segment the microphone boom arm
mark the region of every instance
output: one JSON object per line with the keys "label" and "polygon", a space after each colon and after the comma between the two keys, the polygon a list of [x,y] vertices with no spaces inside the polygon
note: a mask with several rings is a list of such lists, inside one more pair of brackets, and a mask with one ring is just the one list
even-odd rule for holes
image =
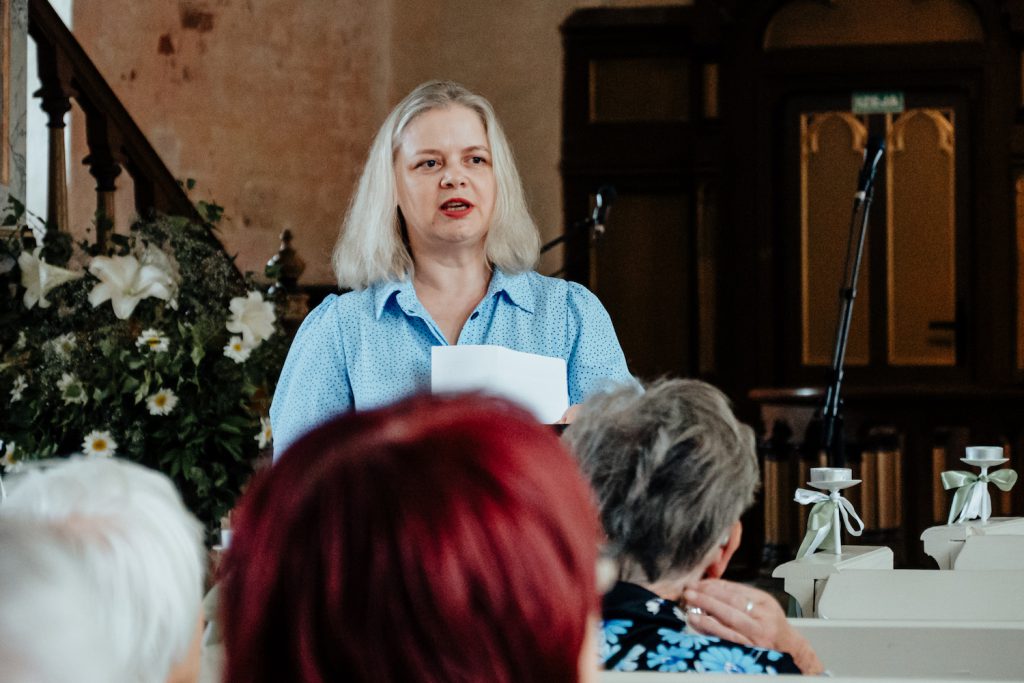
{"label": "microphone boom arm", "polygon": [[[865,158],[858,180],[858,187],[854,197],[844,271],[844,280],[839,292],[840,298],[840,313],[837,321],[835,345],[832,360],[830,384],[827,390],[821,416],[822,420],[821,447],[827,454],[829,467],[844,467],[846,462],[843,435],[842,401],[840,395],[844,374],[843,370],[853,310],[867,230],[869,211],[873,196],[875,174],[885,149],[884,139],[872,135],[865,149]],[[855,232],[859,210],[860,214],[859,230]]]}

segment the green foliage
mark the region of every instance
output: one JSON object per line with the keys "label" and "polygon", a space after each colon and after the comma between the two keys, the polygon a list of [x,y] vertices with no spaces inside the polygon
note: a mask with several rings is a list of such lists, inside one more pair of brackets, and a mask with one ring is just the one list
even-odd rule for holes
{"label": "green foliage", "polygon": [[[3,463],[10,467],[22,461],[83,451],[84,436],[94,430],[109,432],[117,446],[115,454],[162,471],[174,480],[190,508],[212,529],[232,505],[260,450],[261,423],[288,345],[276,319],[272,336],[252,348],[245,362],[237,362],[224,352],[234,334],[227,330],[231,300],[259,288],[238,272],[230,258],[209,238],[208,227],[179,217],[157,216],[135,224],[129,234],[113,237],[105,255],[142,257],[148,247],[164,252],[178,286],[173,302],[151,297],[141,299],[127,320],[116,318],[109,300],[94,307],[87,297],[100,280],[85,272],[96,248],[72,243],[68,236],[49,231],[38,253],[47,264],[84,274],[46,293],[50,306],[26,308],[19,259],[23,252],[31,254],[18,233],[0,241],[0,441],[13,450]],[[160,390],[171,390],[178,400],[167,415],[153,414],[148,401]],[[166,352],[138,343],[143,331],[153,329],[166,339]],[[219,216],[220,206],[205,205],[205,214]]]}

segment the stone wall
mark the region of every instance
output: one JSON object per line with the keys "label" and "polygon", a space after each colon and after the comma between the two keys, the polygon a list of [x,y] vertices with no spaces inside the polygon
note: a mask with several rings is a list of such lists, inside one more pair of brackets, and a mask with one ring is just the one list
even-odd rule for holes
{"label": "stone wall", "polygon": [[[533,212],[546,240],[561,232],[561,187],[559,170],[562,55],[559,25],[575,8],[590,5],[657,4],[650,1],[588,2],[569,0],[519,0],[511,3],[474,0],[341,0],[296,3],[292,0],[183,0],[145,4],[132,0],[77,0],[74,5],[74,32],[174,174],[196,179],[195,199],[214,199],[227,209],[222,239],[244,269],[259,270],[278,245],[278,235],[284,227],[296,233],[295,246],[308,265],[303,281],[308,284],[332,283],[329,255],[352,188],[374,132],[390,107],[418,82],[439,77],[458,79],[492,99],[512,141]],[[81,227],[95,211],[94,182],[78,161],[86,155],[83,126],[72,124],[71,220]],[[129,212],[128,192],[118,211]]]}

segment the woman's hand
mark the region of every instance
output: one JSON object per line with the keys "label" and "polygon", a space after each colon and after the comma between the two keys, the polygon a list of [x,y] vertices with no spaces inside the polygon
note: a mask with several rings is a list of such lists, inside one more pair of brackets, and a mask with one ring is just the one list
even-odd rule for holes
{"label": "woman's hand", "polygon": [[580,408],[580,404],[575,404],[570,406],[559,420],[554,424],[571,424],[578,413]]}
{"label": "woman's hand", "polygon": [[687,608],[699,607],[703,614],[691,613],[687,616],[688,622],[695,630],[741,644],[771,649],[790,654],[803,673],[810,675],[822,673],[823,667],[807,640],[789,624],[779,604],[771,595],[753,587],[719,579],[704,579],[683,592]]}

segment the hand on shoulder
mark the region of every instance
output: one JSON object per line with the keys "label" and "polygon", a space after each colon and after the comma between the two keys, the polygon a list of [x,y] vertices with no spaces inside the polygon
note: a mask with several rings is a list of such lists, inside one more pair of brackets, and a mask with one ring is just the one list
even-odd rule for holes
{"label": "hand on shoulder", "polygon": [[685,591],[684,598],[688,607],[699,607],[704,614],[690,614],[687,621],[695,630],[741,644],[771,649],[789,654],[804,674],[813,675],[822,673],[824,668],[809,643],[788,621],[779,603],[769,594],[753,587],[721,579],[704,579]]}

